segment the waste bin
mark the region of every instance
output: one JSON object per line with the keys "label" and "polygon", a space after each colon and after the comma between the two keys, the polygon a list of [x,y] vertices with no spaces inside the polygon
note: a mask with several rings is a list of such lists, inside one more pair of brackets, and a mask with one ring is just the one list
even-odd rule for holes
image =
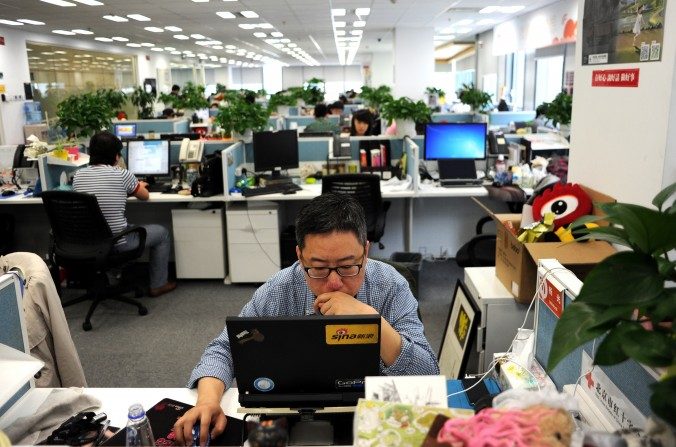
{"label": "waste bin", "polygon": [[[420,271],[422,267],[422,262],[423,258],[421,253],[413,252],[395,252],[390,255],[390,260],[392,263],[401,265],[409,274],[413,281],[411,285],[412,294],[417,298],[419,298],[418,292],[419,286]],[[405,273],[404,275],[411,282]]]}

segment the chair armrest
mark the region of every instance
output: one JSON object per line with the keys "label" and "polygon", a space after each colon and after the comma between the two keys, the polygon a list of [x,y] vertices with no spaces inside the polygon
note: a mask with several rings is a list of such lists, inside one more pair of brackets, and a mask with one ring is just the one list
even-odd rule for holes
{"label": "chair armrest", "polygon": [[147,234],[145,228],[138,226],[140,227],[130,227],[117,234],[111,241],[113,247],[121,238],[134,233],[138,233],[139,240],[139,244],[133,251],[135,257],[140,257],[145,249],[145,243]]}
{"label": "chair armrest", "polygon": [[479,235],[483,234],[483,226],[487,223],[493,221],[492,217],[488,216],[484,216],[477,222],[476,227],[476,234]]}
{"label": "chair armrest", "polygon": [[476,245],[483,241],[496,240],[496,236],[487,234],[485,235],[480,235],[476,236],[469,241],[467,245],[467,253],[470,261],[470,265],[474,266],[478,265],[475,252]]}

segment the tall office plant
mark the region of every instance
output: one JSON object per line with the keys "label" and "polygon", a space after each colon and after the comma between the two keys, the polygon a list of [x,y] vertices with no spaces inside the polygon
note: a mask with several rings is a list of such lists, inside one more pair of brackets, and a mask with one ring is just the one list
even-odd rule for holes
{"label": "tall office plant", "polygon": [[378,112],[379,112],[382,105],[394,99],[391,92],[390,86],[382,85],[376,88],[364,85],[359,95],[362,98],[366,105]]}
{"label": "tall office plant", "polygon": [[66,130],[69,137],[80,138],[91,136],[96,132],[110,127],[112,123],[112,119],[115,115],[114,103],[109,102],[108,96],[101,91],[96,92],[88,92],[77,95],[71,95],[57,105],[57,114],[60,126]]}
{"label": "tall office plant", "polygon": [[268,113],[260,104],[248,102],[242,99],[236,99],[229,102],[227,106],[220,108],[218,113],[215,118],[215,122],[227,133],[230,134],[235,138],[242,139],[246,142],[250,141],[253,131],[264,130],[268,122]]}
{"label": "tall office plant", "polygon": [[382,116],[389,121],[396,121],[397,134],[400,138],[406,135],[411,136],[416,136],[416,124],[421,123],[426,123],[431,121],[431,114],[430,110],[422,100],[414,101],[406,97],[402,97],[384,103],[381,107]]}
{"label": "tall office plant", "polygon": [[484,113],[492,101],[491,95],[475,87],[473,83],[468,84],[463,84],[461,88],[457,92],[457,96],[462,103],[470,106],[473,113]]}
{"label": "tall office plant", "polygon": [[155,97],[152,93],[148,92],[142,87],[138,86],[132,93],[130,98],[132,103],[137,109],[139,119],[148,119],[153,118],[153,105],[155,101]]}

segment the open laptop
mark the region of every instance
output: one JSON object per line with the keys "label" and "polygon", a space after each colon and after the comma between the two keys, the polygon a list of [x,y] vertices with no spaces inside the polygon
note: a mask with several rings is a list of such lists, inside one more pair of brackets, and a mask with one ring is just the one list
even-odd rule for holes
{"label": "open laptop", "polygon": [[439,159],[438,163],[439,179],[441,186],[474,186],[482,184],[482,180],[477,178],[475,165],[475,161],[472,159]]}
{"label": "open laptop", "polygon": [[379,375],[380,355],[380,317],[376,315],[342,316],[317,316],[296,317],[226,317],[226,323],[234,367],[234,373],[239,392],[239,402],[244,407],[260,407],[319,408],[333,406],[353,406],[364,394],[364,377]]}

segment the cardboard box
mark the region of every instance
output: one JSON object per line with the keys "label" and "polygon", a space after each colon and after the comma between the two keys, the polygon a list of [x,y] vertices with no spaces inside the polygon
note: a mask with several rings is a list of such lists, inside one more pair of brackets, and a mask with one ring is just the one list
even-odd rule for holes
{"label": "cardboard box", "polygon": [[[609,243],[602,241],[573,242],[565,244],[561,242],[547,242],[523,243],[519,241],[515,235],[508,230],[504,223],[510,221],[518,230],[521,218],[521,214],[495,214],[476,199],[475,200],[496,222],[496,275],[505,287],[514,295],[517,302],[528,305],[534,297],[537,278],[537,264],[539,259],[551,258],[556,259],[564,266],[569,269],[581,279],[598,263],[616,251]],[[590,197],[593,203],[606,203],[615,202],[615,199],[584,186],[580,185]],[[595,206],[593,215],[603,215]]]}

